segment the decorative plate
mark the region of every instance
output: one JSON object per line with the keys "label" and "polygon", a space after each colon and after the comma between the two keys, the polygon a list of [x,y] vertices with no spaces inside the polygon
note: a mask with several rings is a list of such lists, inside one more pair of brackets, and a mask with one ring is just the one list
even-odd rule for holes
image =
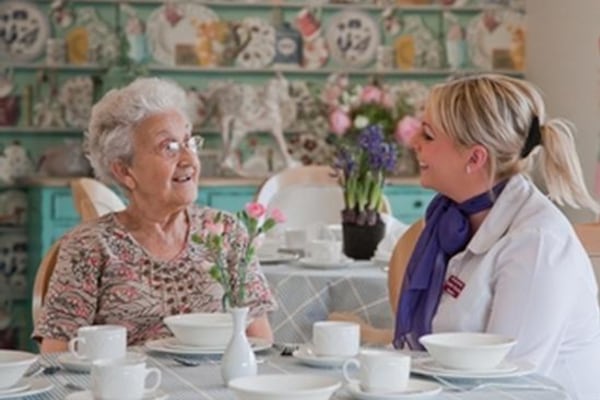
{"label": "decorative plate", "polygon": [[441,47],[439,42],[435,35],[426,25],[421,16],[407,16],[402,18],[402,29],[399,36],[395,38],[394,42],[396,65],[399,69],[426,68],[437,68],[441,66]]}
{"label": "decorative plate", "polygon": [[148,18],[146,23],[149,48],[155,60],[166,65],[175,66],[178,53],[181,59],[184,55],[183,53],[195,53],[195,47],[197,43],[198,35],[198,24],[204,22],[214,22],[219,20],[217,14],[211,9],[197,3],[181,1],[183,2],[172,2],[159,7],[152,12]]}
{"label": "decorative plate", "polygon": [[523,14],[512,10],[489,9],[483,12],[472,19],[467,26],[467,39],[471,61],[476,66],[486,69],[508,69],[523,70],[525,54],[525,27]]}
{"label": "decorative plate", "polygon": [[43,54],[50,31],[49,21],[46,15],[37,5],[25,0],[13,0],[0,3],[0,19],[2,23],[0,31],[2,38],[0,41],[0,57],[14,61],[31,61]]}
{"label": "decorative plate", "polygon": [[404,80],[390,87],[389,91],[393,97],[396,104],[401,100],[410,108],[409,112],[412,114],[419,115],[420,111],[422,111],[425,105],[429,91],[428,87],[419,81],[409,80]]}
{"label": "decorative plate", "polygon": [[81,128],[85,128],[88,123],[93,102],[93,82],[91,76],[79,76],[68,79],[60,88],[58,99],[63,104],[65,111],[65,118],[67,123],[71,126]]}
{"label": "decorative plate", "polygon": [[380,28],[374,19],[368,14],[364,12],[356,10],[346,10],[334,14],[329,21],[327,28],[326,35],[327,43],[331,53],[332,58],[340,65],[354,67],[361,67],[366,65],[374,59],[376,52],[381,40]]}
{"label": "decorative plate", "polygon": [[268,66],[273,60],[276,54],[275,43],[275,37],[276,35],[275,28],[265,21],[256,17],[249,17],[242,20],[240,29],[243,37],[250,34],[250,41],[236,58],[236,64],[245,68],[262,68]]}

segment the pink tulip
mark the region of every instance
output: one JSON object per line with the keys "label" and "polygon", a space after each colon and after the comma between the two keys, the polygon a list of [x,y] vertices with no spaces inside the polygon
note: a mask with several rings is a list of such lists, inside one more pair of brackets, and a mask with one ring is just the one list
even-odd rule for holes
{"label": "pink tulip", "polygon": [[331,129],[336,135],[341,136],[344,134],[351,125],[351,121],[349,116],[346,113],[339,109],[335,109],[329,116],[329,124]]}
{"label": "pink tulip", "polygon": [[253,203],[249,203],[245,206],[245,210],[248,215],[252,218],[257,219],[261,217],[265,214],[266,210],[265,206],[261,204],[256,202],[251,202]]}
{"label": "pink tulip", "polygon": [[277,223],[281,223],[285,222],[286,219],[284,214],[283,213],[280,209],[274,208],[270,213],[270,217]]}
{"label": "pink tulip", "polygon": [[383,93],[381,89],[372,85],[363,87],[360,97],[361,102],[366,103],[378,103],[381,101]]}
{"label": "pink tulip", "polygon": [[413,136],[421,130],[421,121],[411,116],[404,116],[397,124],[394,136],[399,143],[409,144]]}
{"label": "pink tulip", "polygon": [[207,221],[205,225],[205,229],[211,234],[216,235],[222,235],[224,231],[224,227],[222,223],[216,223],[211,221]]}

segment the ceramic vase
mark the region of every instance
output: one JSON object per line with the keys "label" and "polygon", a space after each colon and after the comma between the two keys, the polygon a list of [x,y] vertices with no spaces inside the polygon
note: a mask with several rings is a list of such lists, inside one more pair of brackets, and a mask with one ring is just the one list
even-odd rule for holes
{"label": "ceramic vase", "polygon": [[223,380],[226,386],[234,378],[245,376],[252,376],[257,374],[257,367],[256,358],[246,335],[246,320],[249,309],[248,307],[237,308],[235,307],[230,309],[233,319],[233,331],[232,336],[224,352],[221,363],[221,373]]}

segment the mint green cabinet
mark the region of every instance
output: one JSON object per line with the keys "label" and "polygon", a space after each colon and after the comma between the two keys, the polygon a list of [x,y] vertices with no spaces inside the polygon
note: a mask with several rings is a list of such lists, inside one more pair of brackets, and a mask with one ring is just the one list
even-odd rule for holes
{"label": "mint green cabinet", "polygon": [[201,187],[199,190],[198,202],[203,205],[222,210],[234,213],[244,208],[245,205],[253,200],[257,190],[257,186],[239,186],[229,187],[226,186],[222,187]]}

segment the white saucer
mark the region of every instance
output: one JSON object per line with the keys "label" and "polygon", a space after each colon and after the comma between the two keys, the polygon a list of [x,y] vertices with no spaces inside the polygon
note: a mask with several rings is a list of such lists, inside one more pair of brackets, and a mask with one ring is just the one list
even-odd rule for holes
{"label": "white saucer", "polygon": [[485,379],[515,377],[529,374],[535,371],[534,365],[525,361],[518,361],[512,362],[506,361],[500,365],[498,369],[480,370],[462,370],[446,368],[437,363],[430,357],[418,359],[412,359],[411,372],[429,376],[435,376],[451,378],[478,379],[487,378]]}
{"label": "white saucer", "polygon": [[298,260],[298,264],[303,267],[307,268],[318,269],[334,269],[345,268],[353,264],[353,261],[349,259],[343,258],[339,260],[328,261],[320,259],[315,259],[311,257],[305,257]]}
{"label": "white saucer", "polygon": [[21,379],[14,385],[6,388],[0,389],[0,396],[3,395],[11,394],[21,392],[26,390],[30,388],[31,384],[25,379]]}
{"label": "white saucer", "polygon": [[28,388],[22,391],[8,393],[4,393],[0,394],[0,399],[10,399],[19,398],[27,396],[32,396],[37,394],[46,392],[52,389],[55,386],[47,380],[43,378],[35,378],[33,379],[24,379],[20,382],[26,382],[29,386]]}
{"label": "white saucer", "polygon": [[206,351],[223,352],[228,344],[226,343],[222,345],[212,346],[198,346],[181,343],[177,338],[173,337],[169,338],[163,338],[163,345],[168,348],[173,350],[196,351]]}
{"label": "white saucer", "polygon": [[279,264],[286,263],[294,261],[298,259],[298,254],[284,253],[279,253],[275,254],[257,254],[260,265],[264,265]]}
{"label": "white saucer", "polygon": [[301,345],[299,348],[292,353],[292,356],[297,359],[302,363],[311,366],[325,368],[341,368],[344,362],[353,357],[321,356],[314,354],[309,346],[305,345]]}
{"label": "white saucer", "polygon": [[[173,338],[164,338],[155,340],[147,341],[144,346],[145,346],[146,350],[172,354],[187,355],[198,355],[219,354],[223,354],[225,350],[225,347],[206,347],[186,346],[181,344],[177,345],[174,345]],[[262,338],[249,338],[250,343],[254,352],[264,351],[272,347],[272,343]]]}
{"label": "white saucer", "polygon": [[[91,368],[91,362],[86,359],[80,359],[71,353],[69,352],[59,355],[57,359],[58,363],[66,369],[73,372],[90,372]],[[135,354],[144,354],[139,352],[135,352]]]}
{"label": "white saucer", "polygon": [[356,399],[363,400],[393,400],[400,399],[404,400],[413,399],[421,399],[436,395],[442,391],[441,386],[434,382],[416,379],[410,379],[405,390],[398,392],[364,392],[357,383],[348,383],[346,386],[351,395]]}
{"label": "white saucer", "polygon": [[[65,400],[94,400],[92,392],[88,390],[82,391],[72,393],[65,398]],[[143,400],[163,400],[169,398],[168,394],[163,391],[159,389],[144,395]]]}

